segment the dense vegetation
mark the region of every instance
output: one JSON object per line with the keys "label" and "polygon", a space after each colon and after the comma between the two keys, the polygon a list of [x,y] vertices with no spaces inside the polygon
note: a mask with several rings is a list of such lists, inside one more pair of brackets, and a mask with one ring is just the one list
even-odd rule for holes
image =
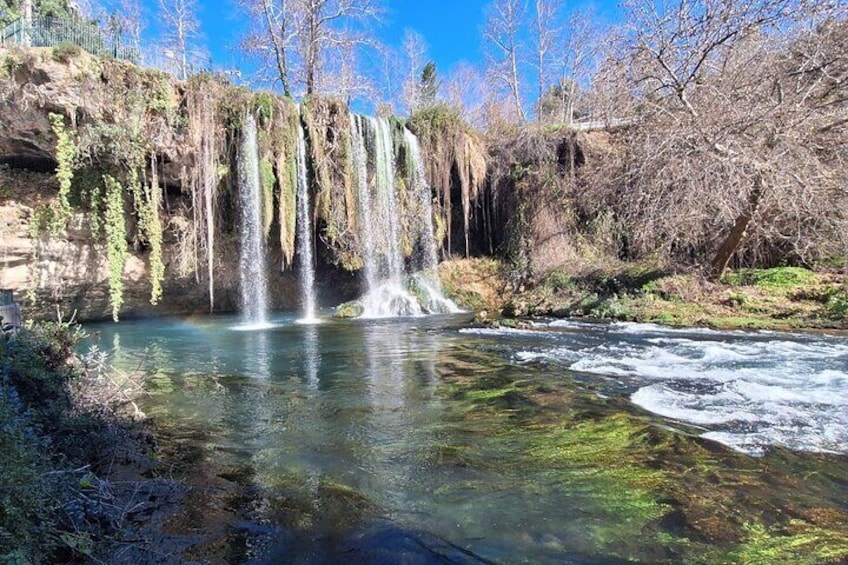
{"label": "dense vegetation", "polygon": [[74,349],[83,334],[78,326],[60,323],[46,323],[23,328],[16,335],[0,337],[0,445],[3,455],[0,461],[0,562],[14,564],[60,562],[70,562],[93,556],[110,543],[118,541],[127,515],[121,497],[116,497],[109,484],[98,476],[106,471],[120,443],[125,450],[129,441],[110,408],[123,389],[103,384],[113,378],[98,373],[99,359],[96,354],[85,360],[76,357]]}

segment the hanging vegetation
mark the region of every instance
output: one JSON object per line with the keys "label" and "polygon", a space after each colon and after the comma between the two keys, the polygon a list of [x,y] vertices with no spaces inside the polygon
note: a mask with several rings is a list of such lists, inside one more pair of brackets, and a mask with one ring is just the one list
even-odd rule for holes
{"label": "hanging vegetation", "polygon": [[123,303],[123,273],[128,254],[128,247],[126,239],[126,231],[123,187],[115,178],[109,175],[104,175],[106,208],[104,222],[104,227],[106,238],[109,276],[108,277],[109,293],[113,320],[118,321],[119,312]]}
{"label": "hanging vegetation", "polygon": [[50,232],[55,234],[64,230],[71,216],[71,208],[69,200],[73,178],[73,173],[77,151],[71,135],[66,128],[63,115],[52,113],[48,115],[52,130],[57,140],[55,157],[57,161],[56,176],[59,183],[59,191],[56,204],[52,211],[49,224]]}
{"label": "hanging vegetation", "polygon": [[428,155],[426,171],[430,183],[439,194],[439,210],[445,229],[446,241],[444,247],[448,254],[454,250],[452,238],[453,228],[452,192],[459,190],[463,209],[463,230],[465,241],[464,251],[467,256],[470,252],[470,225],[472,217],[472,204],[476,201],[485,182],[487,165],[486,148],[482,140],[471,131],[458,112],[446,105],[435,105],[420,110],[411,117],[409,127],[419,137],[424,153]]}
{"label": "hanging vegetation", "polygon": [[273,108],[273,115],[269,125],[273,151],[273,168],[277,181],[277,207],[279,226],[280,247],[282,258],[281,269],[285,270],[293,264],[295,255],[296,225],[297,160],[296,147],[300,116],[297,106],[287,99],[275,98]]}
{"label": "hanging vegetation", "polygon": [[133,168],[128,172],[127,188],[133,195],[134,208],[138,219],[138,232],[137,237],[144,238],[150,249],[149,264],[151,288],[151,295],[150,302],[154,305],[158,303],[162,296],[162,285],[164,278],[164,265],[162,255],[162,227],[160,217],[160,196],[158,182],[154,176],[151,182],[140,182],[138,169]]}
{"label": "hanging vegetation", "polygon": [[301,114],[306,129],[315,195],[315,215],[323,226],[321,236],[329,249],[334,261],[349,270],[361,264],[356,239],[357,204],[353,182],[353,165],[350,153],[350,128],[349,111],[346,105],[336,100],[311,98],[301,106]]}
{"label": "hanging vegetation", "polygon": [[[193,167],[190,182],[193,203],[199,208],[202,201],[202,219],[205,235],[204,245],[206,253],[207,283],[210,311],[214,311],[215,297],[215,279],[214,275],[215,255],[216,215],[218,194],[218,185],[228,170],[220,164],[221,142],[223,136],[219,131],[218,93],[221,85],[212,81],[208,77],[201,75],[194,78],[188,83],[186,97],[188,120],[188,135],[197,166]],[[155,169],[155,158],[152,167]],[[194,225],[195,232],[199,227]]]}

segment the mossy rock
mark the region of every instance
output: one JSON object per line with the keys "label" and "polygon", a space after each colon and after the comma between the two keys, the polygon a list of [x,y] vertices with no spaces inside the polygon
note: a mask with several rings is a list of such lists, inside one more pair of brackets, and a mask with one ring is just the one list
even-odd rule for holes
{"label": "mossy rock", "polygon": [[344,303],[336,307],[334,315],[335,318],[346,319],[360,317],[364,312],[364,308],[361,302],[357,301],[352,301],[350,302]]}

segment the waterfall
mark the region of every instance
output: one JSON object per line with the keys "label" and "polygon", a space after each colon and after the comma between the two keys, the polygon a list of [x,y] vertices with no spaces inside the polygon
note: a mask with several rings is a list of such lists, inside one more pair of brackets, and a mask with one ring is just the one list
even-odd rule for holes
{"label": "waterfall", "polygon": [[301,323],[312,323],[316,322],[315,311],[316,307],[315,286],[315,270],[313,254],[313,232],[311,224],[309,190],[307,179],[305,133],[302,123],[298,119],[297,160],[297,182],[296,209],[297,235],[298,240],[297,251],[302,313]]}
{"label": "waterfall", "polygon": [[422,247],[419,260],[419,270],[434,274],[438,279],[438,262],[437,247],[434,234],[432,200],[432,192],[426,177],[425,169],[418,139],[411,131],[405,128],[404,133],[406,144],[410,154],[412,182],[413,189],[418,193],[419,201],[419,216],[418,221],[420,242]]}
{"label": "waterfall", "polygon": [[432,199],[432,190],[427,180],[424,163],[418,139],[410,130],[404,128],[404,137],[409,156],[408,160],[411,165],[409,172],[412,190],[418,194],[419,216],[416,220],[419,228],[419,238],[420,246],[418,266],[419,272],[415,275],[416,283],[426,301],[425,307],[429,312],[446,313],[455,313],[460,311],[456,304],[443,296],[438,271],[438,254],[434,233]]}
{"label": "waterfall", "polygon": [[396,283],[400,283],[403,273],[403,254],[401,249],[394,160],[394,151],[389,122],[385,119],[370,118],[376,130],[375,149],[375,162],[377,170],[377,192],[379,216],[379,223],[385,244],[386,264],[383,274],[384,278]]}
{"label": "waterfall", "polygon": [[[392,124],[386,119],[351,115],[351,150],[359,207],[358,237],[360,245],[366,293],[359,301],[363,318],[378,318],[404,316],[417,316],[427,313],[458,312],[456,305],[442,296],[436,268],[438,262],[433,228],[431,190],[425,179],[417,138],[404,128],[404,147],[414,166],[407,167],[408,194],[416,194],[416,201],[403,203],[408,210],[419,212],[410,219],[415,223],[414,233],[407,234],[416,239],[417,247],[425,255],[417,262],[421,272],[407,275],[405,271],[401,214],[404,214],[398,196],[398,181],[395,165],[395,148],[391,132]],[[372,174],[369,178],[369,165]]]}
{"label": "waterfall", "polygon": [[351,151],[356,179],[357,196],[359,203],[359,228],[358,232],[361,242],[361,252],[364,265],[363,269],[367,288],[371,289],[376,286],[378,275],[378,269],[375,254],[376,241],[374,236],[372,206],[367,173],[367,152],[363,118],[351,113],[350,115],[352,136],[351,143]]}
{"label": "waterfall", "polygon": [[252,115],[246,115],[243,128],[238,160],[238,190],[240,214],[240,245],[239,274],[242,316],[245,324],[259,326],[267,324],[267,285],[265,263],[265,246],[262,221],[262,198],[260,180],[256,121]]}

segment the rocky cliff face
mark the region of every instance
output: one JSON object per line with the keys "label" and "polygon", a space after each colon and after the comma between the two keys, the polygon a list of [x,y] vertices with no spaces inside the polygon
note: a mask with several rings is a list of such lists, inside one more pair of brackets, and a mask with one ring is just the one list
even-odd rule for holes
{"label": "rocky cliff face", "polygon": [[[0,170],[0,287],[14,290],[27,318],[55,318],[58,314],[66,319],[76,312],[78,319],[103,319],[110,314],[107,255],[103,245],[91,234],[91,210],[76,209],[62,233],[47,235],[38,226],[38,212],[56,207],[59,186],[54,174],[57,165],[56,140],[49,117],[51,113],[63,116],[72,127],[82,123],[115,124],[126,117],[128,105],[110,95],[110,81],[121,82],[126,90],[134,90],[127,77],[149,82],[152,77],[161,78],[161,96],[175,97],[176,85],[162,77],[140,73],[121,74],[127,68],[118,62],[101,63],[81,52],[66,60],[59,60],[52,49],[0,50],[0,162],[3,166]],[[204,289],[190,274],[168,277],[166,284],[167,297],[156,307],[150,305],[149,254],[139,246],[132,246],[123,271],[125,315],[181,312],[209,309]],[[178,255],[178,227],[186,222],[177,215],[169,217],[163,249],[166,265],[176,272],[175,259]],[[157,153],[176,170],[181,166],[178,137],[161,135],[155,142]],[[232,277],[221,276],[219,310],[233,309],[235,297]]]}
{"label": "rocky cliff face", "polygon": [[[49,113],[64,115],[72,126],[99,123],[130,127],[133,120],[145,120],[150,117],[138,115],[138,106],[127,97],[156,96],[155,104],[162,107],[174,107],[180,103],[182,84],[157,71],[144,71],[122,61],[101,61],[80,50],[72,56],[58,55],[55,49],[47,48],[20,49],[16,48],[0,48],[0,163],[41,172],[52,172],[56,165],[56,138],[51,129]],[[171,178],[177,178],[179,167],[185,165],[187,157],[185,131],[156,126],[145,133],[152,133],[151,145],[166,163],[173,163]]]}
{"label": "rocky cliff face", "polygon": [[[77,319],[105,319],[115,310],[109,282],[114,282],[115,261],[109,257],[109,232],[103,225],[109,221],[108,180],[120,185],[119,203],[128,254],[119,269],[123,303],[118,309],[121,316],[210,312],[209,279],[214,281],[214,312],[232,312],[238,309],[237,150],[241,121],[248,111],[260,121],[259,150],[272,308],[292,310],[298,307],[297,282],[291,269],[295,250],[292,194],[294,153],[292,131],[300,119],[297,107],[291,102],[268,94],[247,92],[210,76],[200,75],[187,82],[118,61],[95,59],[83,52],[56,49],[0,50],[0,287],[13,289],[28,318],[68,317],[76,311]],[[312,184],[321,241],[319,272],[325,302],[350,300],[358,290],[356,276],[344,269],[341,242],[350,247],[349,234],[335,223],[340,201],[336,192],[344,188],[345,161],[336,166],[319,149],[330,153],[343,150],[325,141],[337,137],[330,115],[338,115],[338,123],[347,124],[347,109],[342,103],[315,101],[309,112],[308,130],[312,153],[323,163]],[[65,130],[72,146],[71,156],[60,154],[56,124]],[[155,306],[150,302],[155,280],[161,281],[162,297]],[[72,178],[63,189],[56,172],[64,167]],[[165,275],[155,276],[160,259]],[[205,253],[214,242],[214,253]]]}
{"label": "rocky cliff face", "polygon": [[[114,93],[121,92],[140,97],[158,96],[154,103],[166,109],[178,106],[181,85],[163,74],[140,71],[124,63],[98,61],[81,52],[69,60],[56,60],[50,48],[25,51],[0,51],[0,237],[0,288],[13,289],[26,318],[68,318],[74,314],[81,320],[108,318],[111,314],[108,280],[109,266],[105,243],[91,231],[93,211],[86,205],[75,206],[65,230],[50,234],[38,226],[40,212],[56,208],[59,185],[56,178],[56,138],[48,115],[60,114],[71,127],[92,126],[80,143],[95,144],[95,127],[109,134],[109,127],[130,127],[143,118],[150,143],[149,150],[156,155],[161,182],[171,186],[162,216],[163,228],[162,254],[167,274],[163,281],[163,296],[157,305],[151,305],[150,249],[133,235],[128,243],[130,251],[123,269],[124,299],[121,316],[206,312],[210,311],[207,281],[197,266],[196,249],[185,248],[191,224],[189,196],[183,192],[179,179],[192,164],[185,129],[164,127],[156,123],[158,116],[132,116],[134,106]],[[224,237],[218,243],[215,261],[215,311],[225,312],[237,310],[238,292],[237,275],[230,266],[238,264],[238,249]],[[278,289],[275,307],[294,307],[295,285],[293,275],[277,273],[271,274]],[[78,166],[111,171],[115,164],[102,160],[88,147],[83,147]],[[127,217],[130,224],[137,218]]]}
{"label": "rocky cliff face", "polygon": [[[24,310],[25,318],[54,319],[59,315],[67,319],[75,313],[79,320],[106,319],[112,315],[107,281],[109,268],[106,250],[92,235],[86,213],[75,213],[65,233],[60,236],[43,237],[33,234],[33,223],[38,207],[54,205],[58,188],[54,175],[12,169],[7,166],[0,170],[0,288],[13,289]],[[160,315],[210,311],[205,281],[197,279],[193,273],[179,274],[182,269],[179,236],[180,226],[189,222],[185,217],[175,216],[170,218],[163,247],[166,271],[163,298],[155,307],[150,302],[149,250],[132,249],[123,271],[125,301],[121,316]],[[238,292],[237,277],[227,265],[238,264],[237,250],[231,245],[221,250],[216,276],[216,311],[227,312],[237,309]],[[276,281],[278,288],[289,288],[289,292],[280,292],[279,297],[293,296],[294,281],[291,276],[279,275]],[[292,306],[281,299],[277,307]]]}

